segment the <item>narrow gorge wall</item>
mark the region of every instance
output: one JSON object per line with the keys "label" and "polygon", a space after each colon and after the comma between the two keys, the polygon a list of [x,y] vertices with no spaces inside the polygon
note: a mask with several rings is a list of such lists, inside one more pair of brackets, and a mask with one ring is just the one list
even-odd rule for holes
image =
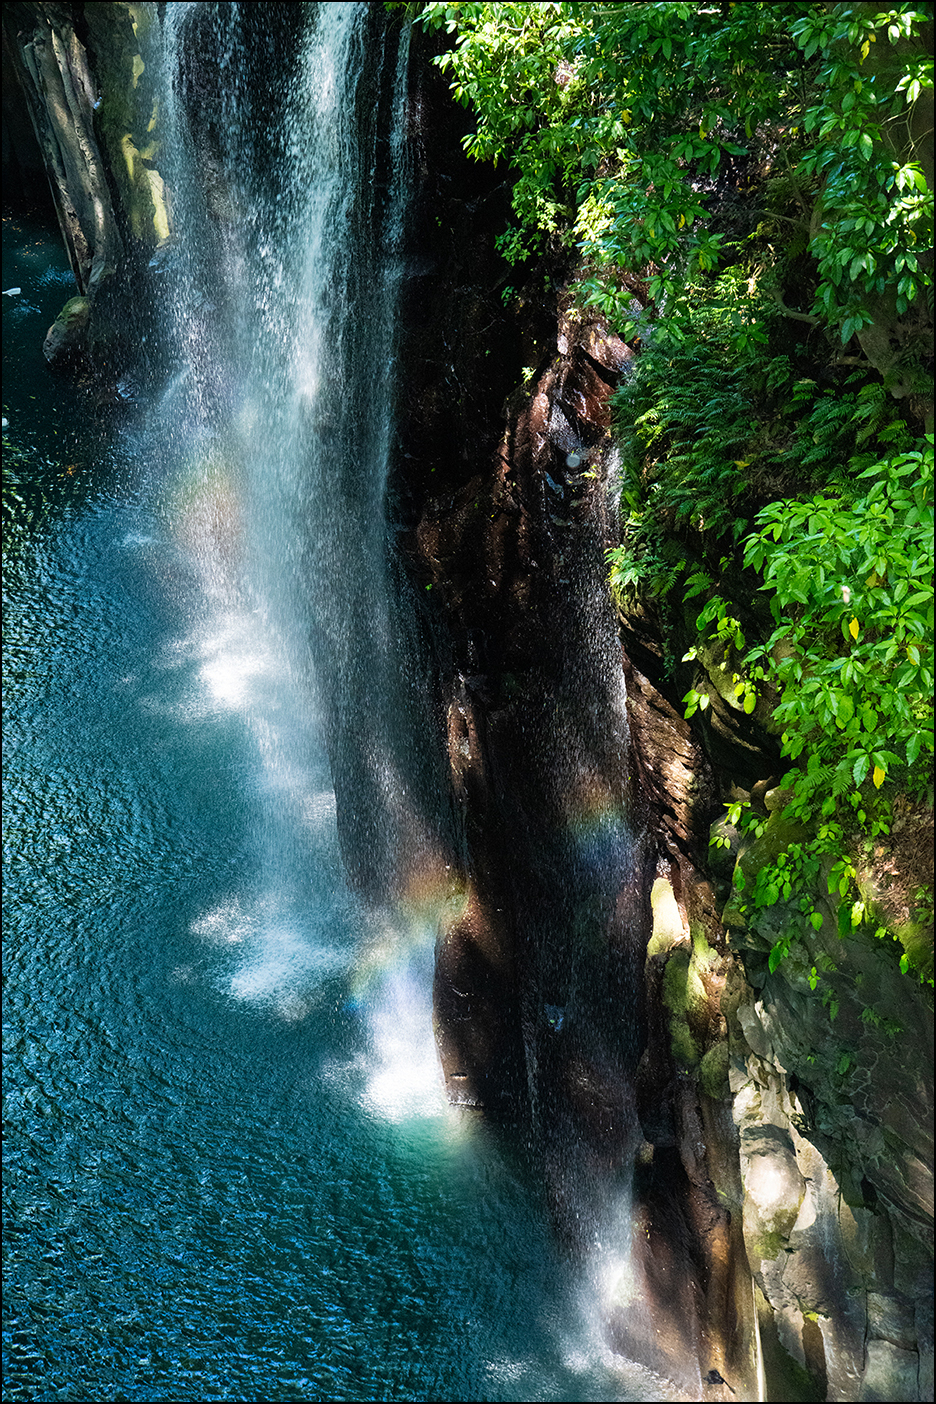
{"label": "narrow gorge wall", "polygon": [[[616,1322],[621,1344],[665,1371],[686,1346],[700,1354],[700,1390],[710,1396],[827,1399],[924,1399],[932,1396],[932,1007],[926,991],[900,974],[893,950],[839,937],[831,900],[813,894],[825,920],[811,947],[769,973],[770,927],[750,930],[731,901],[734,865],[751,868],[784,841],[776,781],[784,766],[763,705],[749,718],[721,680],[719,656],[689,665],[677,662],[696,640],[693,619],[638,610],[619,620],[623,647],[611,662],[601,551],[611,524],[614,455],[607,404],[632,355],[599,321],[576,314],[562,294],[568,271],[558,253],[522,276],[498,264],[490,249],[506,198],[494,175],[462,163],[449,98],[424,62],[414,69],[414,144],[423,154],[413,369],[409,375],[405,475],[409,554],[447,670],[442,686],[454,790],[464,818],[470,906],[440,947],[435,1001],[450,1096],[498,1110],[528,1108],[541,1138],[544,1171],[559,1227],[595,1200],[595,1180],[634,1153],[644,1286],[660,1316],[656,1345],[628,1340],[624,1315]],[[561,893],[551,885],[561,857],[543,839],[591,804],[626,816],[629,850],[614,912],[567,884]],[[931,882],[932,811],[908,811],[891,847],[866,859],[865,886],[887,905],[887,888]],[[530,907],[553,910],[551,938],[602,992],[581,1005],[593,1037],[565,1043],[566,994],[549,988],[550,962]],[[772,814],[760,845],[748,846],[721,821],[725,803],[742,797]],[[709,692],[713,705],[689,724],[679,700],[692,684]],[[547,715],[573,706],[574,722],[558,729]],[[825,970],[829,993],[809,987],[815,963]],[[626,714],[613,699],[615,671],[626,690]],[[673,1293],[673,1254],[685,1291]],[[552,1149],[576,1143],[575,1158]]]}
{"label": "narrow gorge wall", "polygon": [[143,35],[156,16],[153,5],[97,3],[70,5],[51,0],[47,3],[13,3],[3,6],[3,40],[5,77],[4,136],[5,183],[34,182],[35,153],[38,148],[79,294],[68,300],[48,333],[44,349],[49,363],[94,381],[100,399],[116,399],[119,375],[131,364],[139,371],[147,362],[143,332],[149,298],[156,293],[150,265],[169,241],[170,219],[165,187],[156,159],[162,132],[153,79],[141,54]]}

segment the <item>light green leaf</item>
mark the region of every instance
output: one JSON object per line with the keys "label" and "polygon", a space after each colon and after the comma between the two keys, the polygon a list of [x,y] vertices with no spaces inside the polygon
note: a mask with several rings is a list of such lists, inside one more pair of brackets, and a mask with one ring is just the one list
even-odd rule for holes
{"label": "light green leaf", "polygon": [[781,962],[788,955],[789,949],[789,942],[787,938],[782,938],[775,943],[769,954],[768,963],[770,974],[774,973]]}

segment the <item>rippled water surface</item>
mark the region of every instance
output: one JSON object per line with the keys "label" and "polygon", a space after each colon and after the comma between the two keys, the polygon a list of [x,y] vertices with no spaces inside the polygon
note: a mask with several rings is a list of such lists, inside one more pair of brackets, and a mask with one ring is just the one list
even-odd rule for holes
{"label": "rippled water surface", "polygon": [[445,1107],[431,1032],[431,922],[426,912],[376,916],[358,904],[341,877],[328,766],[315,735],[314,706],[249,596],[217,590],[217,544],[189,531],[156,411],[141,401],[113,421],[92,417],[34,356],[46,325],[70,290],[55,244],[22,223],[9,227],[4,285],[25,288],[8,328],[5,412],[16,463],[5,613],[6,1260],[4,1301],[7,1398],[14,1399],[603,1399],[656,1397],[653,1384],[614,1365],[601,1346],[587,1300],[550,1245],[536,1190],[471,1113]]}

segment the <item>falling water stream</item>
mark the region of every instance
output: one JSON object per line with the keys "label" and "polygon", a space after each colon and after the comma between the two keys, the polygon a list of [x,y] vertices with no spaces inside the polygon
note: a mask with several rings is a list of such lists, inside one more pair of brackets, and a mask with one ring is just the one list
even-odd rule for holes
{"label": "falling water stream", "polygon": [[[434,752],[401,585],[388,552],[385,501],[394,409],[394,313],[405,224],[406,149],[399,135],[406,62],[406,28],[376,39],[371,6],[282,6],[276,43],[262,43],[253,4],[148,6],[147,66],[159,90],[174,234],[157,271],[165,311],[145,331],[168,362],[159,396],[141,394],[117,427],[77,421],[67,388],[23,362],[6,385],[10,432],[45,485],[18,526],[7,572],[5,806],[8,1102],[4,1339],[9,1399],[658,1399],[659,1382],[606,1349],[594,1297],[553,1246],[538,1187],[471,1110],[447,1107],[431,1030],[432,939],[446,902],[440,816],[432,811]],[[62,298],[63,256],[22,226],[9,241],[3,284],[23,286],[9,348],[34,346]]]}

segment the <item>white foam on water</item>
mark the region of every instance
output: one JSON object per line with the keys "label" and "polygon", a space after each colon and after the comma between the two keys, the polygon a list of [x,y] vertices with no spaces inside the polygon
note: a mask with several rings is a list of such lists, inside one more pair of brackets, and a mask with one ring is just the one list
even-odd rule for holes
{"label": "white foam on water", "polygon": [[393,1123],[446,1116],[448,1108],[441,1068],[432,1028],[431,985],[426,979],[423,961],[411,958],[388,970],[378,984],[368,1015],[372,1056],[362,1100],[365,1110]]}
{"label": "white foam on water", "polygon": [[238,898],[234,897],[215,908],[193,922],[190,928],[191,932],[214,945],[231,945],[240,944],[250,934],[251,924],[248,916],[242,909]]}
{"label": "white foam on water", "polygon": [[314,915],[291,912],[287,899],[280,902],[268,897],[248,902],[235,895],[195,920],[190,927],[191,933],[219,950],[236,948],[235,965],[225,964],[215,979],[231,999],[261,1008],[291,1023],[301,1019],[309,1013],[323,982],[347,965],[347,952],[326,928],[316,929]]}

